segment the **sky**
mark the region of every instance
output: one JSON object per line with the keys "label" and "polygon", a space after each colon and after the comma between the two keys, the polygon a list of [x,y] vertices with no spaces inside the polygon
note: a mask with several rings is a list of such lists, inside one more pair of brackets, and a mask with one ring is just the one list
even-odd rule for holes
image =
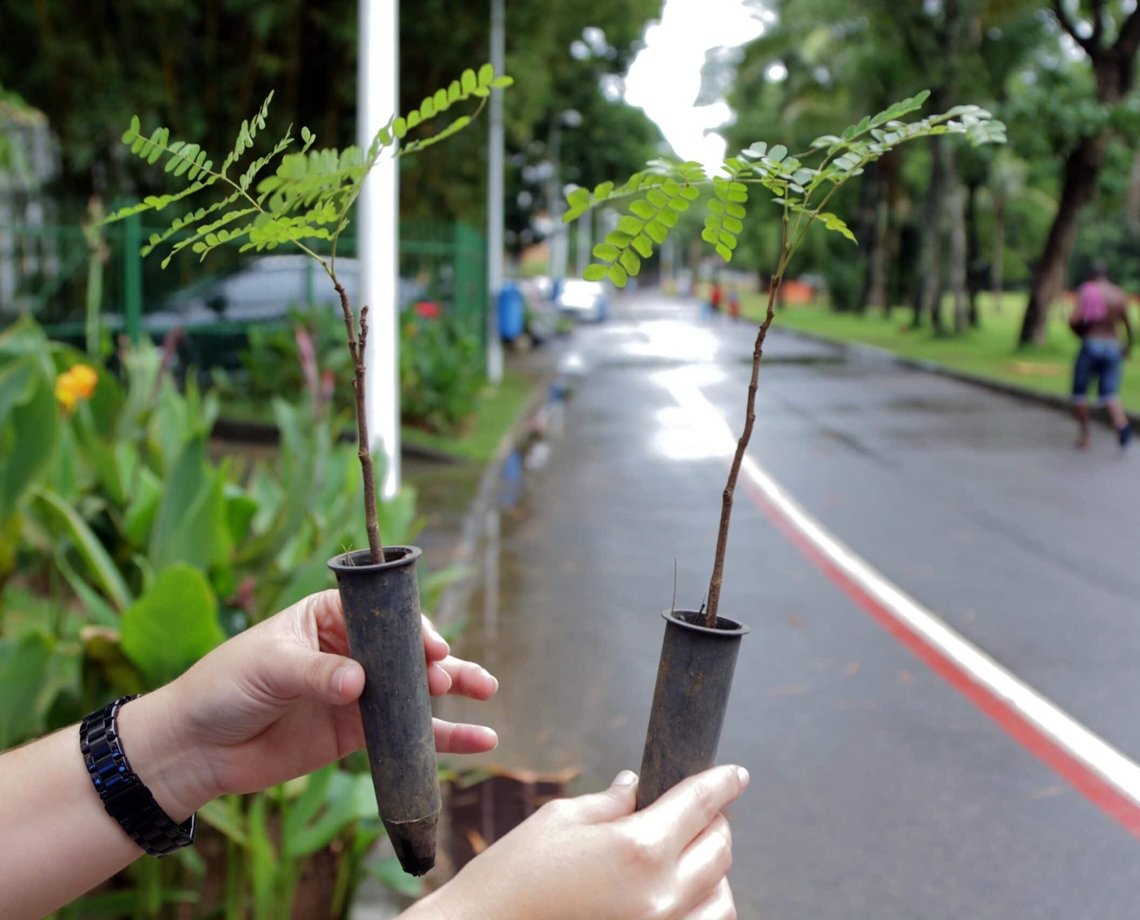
{"label": "sky", "polygon": [[748,0],[665,0],[661,19],[646,30],[646,46],[635,59],[626,78],[626,102],[645,110],[681,159],[699,161],[712,171],[724,161],[725,143],[715,130],[729,119],[731,112],[723,100],[704,106],[695,105],[701,82],[701,69],[707,51],[719,47],[732,47],[754,39],[763,32],[762,10]]}

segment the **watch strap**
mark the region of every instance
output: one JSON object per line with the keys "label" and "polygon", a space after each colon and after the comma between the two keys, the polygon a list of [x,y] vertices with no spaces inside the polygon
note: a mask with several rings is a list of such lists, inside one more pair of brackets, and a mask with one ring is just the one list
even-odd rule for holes
{"label": "watch strap", "polygon": [[180,824],[175,822],[158,804],[150,790],[133,771],[121,745],[117,729],[117,715],[122,706],[138,696],[122,696],[86,717],[80,725],[80,748],[89,774],[106,811],[139,846],[152,856],[164,856],[194,842],[195,816]]}

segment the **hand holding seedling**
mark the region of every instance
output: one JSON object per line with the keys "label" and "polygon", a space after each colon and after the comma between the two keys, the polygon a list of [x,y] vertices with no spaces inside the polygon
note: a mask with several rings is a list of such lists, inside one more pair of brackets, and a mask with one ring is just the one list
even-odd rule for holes
{"label": "hand holding seedling", "polygon": [[[225,642],[170,684],[120,706],[117,724],[122,747],[131,767],[170,818],[178,824],[215,796],[263,789],[312,771],[364,746],[357,699],[364,685],[364,669],[346,655],[345,625],[337,591],[326,591],[309,597]],[[79,750],[76,725],[0,756],[0,915],[7,920],[42,917],[74,899],[142,856],[142,849],[104,809]],[[431,692],[460,694],[483,701],[495,692],[498,682],[478,665],[451,657],[446,643],[424,619],[423,644]],[[438,750],[453,753],[483,752],[496,746],[496,734],[485,726],[435,722]]]}
{"label": "hand holding seedling", "polygon": [[724,765],[694,776],[675,786],[650,807],[634,813],[637,780],[633,773],[621,773],[605,792],[552,801],[464,867],[453,880],[402,916],[407,920],[447,917],[451,920],[482,920],[491,916],[503,920],[583,920],[627,920],[649,916],[658,920],[725,920],[737,916],[726,875],[732,861],[731,831],[721,811],[739,796],[747,785],[747,773],[738,767]]}
{"label": "hand holding seedling", "polygon": [[[166,755],[157,772],[172,810],[187,815],[219,794],[255,791],[305,774],[361,748],[364,743],[357,700],[364,686],[364,668],[347,655],[344,618],[336,590],[314,594],[218,647],[170,685],[122,709],[121,720],[127,733],[133,720],[146,718],[164,727],[162,731],[146,732],[156,751]],[[429,687],[433,695],[456,694],[484,701],[496,692],[498,681],[479,665],[452,657],[446,644],[425,617],[423,632]],[[488,751],[498,743],[495,732],[485,726],[434,721],[438,751],[459,754]]]}

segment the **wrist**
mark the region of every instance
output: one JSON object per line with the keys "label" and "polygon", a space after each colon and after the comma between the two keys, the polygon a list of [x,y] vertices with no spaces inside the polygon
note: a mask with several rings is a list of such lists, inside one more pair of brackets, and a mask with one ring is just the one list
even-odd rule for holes
{"label": "wrist", "polygon": [[118,729],[123,748],[135,773],[150,790],[159,806],[176,822],[182,822],[215,796],[211,791],[212,773],[201,761],[196,750],[187,748],[186,740],[179,735],[179,722],[163,689],[144,695],[124,705],[118,713]]}

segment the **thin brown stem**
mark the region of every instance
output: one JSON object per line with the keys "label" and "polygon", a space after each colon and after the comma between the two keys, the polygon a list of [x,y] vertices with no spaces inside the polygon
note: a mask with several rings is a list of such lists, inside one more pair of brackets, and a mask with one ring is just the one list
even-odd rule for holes
{"label": "thin brown stem", "polygon": [[724,564],[735,488],[747,446],[750,440],[755,421],[755,406],[759,371],[762,359],[763,344],[775,314],[775,302],[787,262],[786,252],[778,264],[770,285],[766,315],[758,330],[754,348],[750,381],[747,393],[745,422],[732,463],[726,485],[722,494],[722,506],[712,574],[710,581],[705,616],[705,625],[709,628],[715,628],[722,584]]}
{"label": "thin brown stem", "polygon": [[365,399],[365,348],[367,333],[367,305],[361,309],[359,336],[357,336],[355,319],[346,290],[338,280],[334,278],[335,288],[339,296],[346,329],[348,347],[353,365],[358,448],[358,455],[363,479],[366,527],[370,553],[373,564],[382,564],[384,560],[384,550],[379,530],[375,486],[375,477],[368,435]]}

